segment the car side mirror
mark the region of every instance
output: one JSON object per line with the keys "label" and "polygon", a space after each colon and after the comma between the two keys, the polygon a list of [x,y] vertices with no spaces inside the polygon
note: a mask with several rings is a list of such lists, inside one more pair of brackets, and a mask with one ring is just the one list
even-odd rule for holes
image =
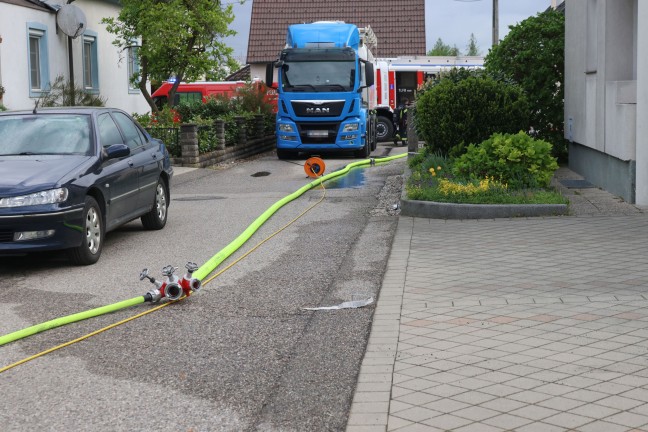
{"label": "car side mirror", "polygon": [[130,149],[127,145],[123,144],[114,144],[104,148],[104,159],[108,160],[109,159],[120,158],[125,157],[130,155]]}

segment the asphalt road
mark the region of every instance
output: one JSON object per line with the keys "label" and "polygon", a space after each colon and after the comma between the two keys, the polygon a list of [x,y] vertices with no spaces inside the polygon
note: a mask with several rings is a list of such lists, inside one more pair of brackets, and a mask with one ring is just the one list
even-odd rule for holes
{"label": "asphalt road", "polygon": [[[398,195],[379,193],[404,170],[404,158],[391,163],[352,171],[345,179],[328,183],[325,200],[188,299],[6,371],[0,375],[0,431],[335,431],[344,429],[372,319],[373,307],[332,311],[304,311],[304,307],[326,306],[378,294],[398,218],[385,209],[398,201]],[[3,282],[0,306],[0,336],[54,318],[143,295],[152,285],[138,280],[139,272],[146,267],[159,279],[162,266],[173,264],[181,274],[187,260],[202,264],[236,237],[273,203],[309,182],[303,171],[303,160],[279,161],[271,154],[223,169],[201,169],[174,178],[168,226],[160,232],[145,232],[137,220],[108,235],[100,262],[92,267],[73,267],[57,253],[0,259]],[[0,368],[151,308],[148,303],[118,312],[55,329],[0,347]],[[282,208],[221,268],[285,225],[325,193],[317,188]],[[345,166],[353,159],[327,158],[327,173]],[[405,151],[381,145],[373,156]]]}

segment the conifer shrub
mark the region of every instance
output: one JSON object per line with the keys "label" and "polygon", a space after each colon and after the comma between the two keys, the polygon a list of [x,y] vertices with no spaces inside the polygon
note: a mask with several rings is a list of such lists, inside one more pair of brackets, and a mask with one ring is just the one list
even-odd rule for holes
{"label": "conifer shrub", "polygon": [[521,88],[514,83],[497,80],[483,73],[465,73],[454,74],[447,78],[443,78],[420,94],[417,100],[415,122],[419,136],[425,140],[426,146],[431,153],[439,153],[455,156],[461,155],[469,144],[477,144],[487,139],[494,133],[515,133],[520,130],[528,130],[529,126],[530,107],[526,96]]}

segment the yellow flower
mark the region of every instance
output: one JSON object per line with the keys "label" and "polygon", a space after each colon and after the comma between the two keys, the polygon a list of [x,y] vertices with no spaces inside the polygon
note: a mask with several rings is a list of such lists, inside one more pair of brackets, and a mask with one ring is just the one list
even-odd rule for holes
{"label": "yellow flower", "polygon": [[435,170],[432,166],[429,170],[429,172],[433,175],[435,174]]}
{"label": "yellow flower", "polygon": [[437,168],[438,171],[441,171],[442,169],[441,165],[440,167],[439,165]]}

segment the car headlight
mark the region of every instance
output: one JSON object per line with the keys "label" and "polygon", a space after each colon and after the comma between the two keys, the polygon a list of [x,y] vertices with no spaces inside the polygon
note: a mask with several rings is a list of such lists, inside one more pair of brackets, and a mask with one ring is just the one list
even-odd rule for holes
{"label": "car headlight", "polygon": [[294,132],[292,125],[288,124],[279,124],[279,131],[284,132]]}
{"label": "car headlight", "polygon": [[357,131],[359,126],[358,123],[349,123],[344,126],[343,132],[348,132]]}
{"label": "car headlight", "polygon": [[68,198],[68,190],[65,188],[59,188],[25,195],[12,197],[0,198],[0,208],[29,206],[58,203],[63,202]]}

